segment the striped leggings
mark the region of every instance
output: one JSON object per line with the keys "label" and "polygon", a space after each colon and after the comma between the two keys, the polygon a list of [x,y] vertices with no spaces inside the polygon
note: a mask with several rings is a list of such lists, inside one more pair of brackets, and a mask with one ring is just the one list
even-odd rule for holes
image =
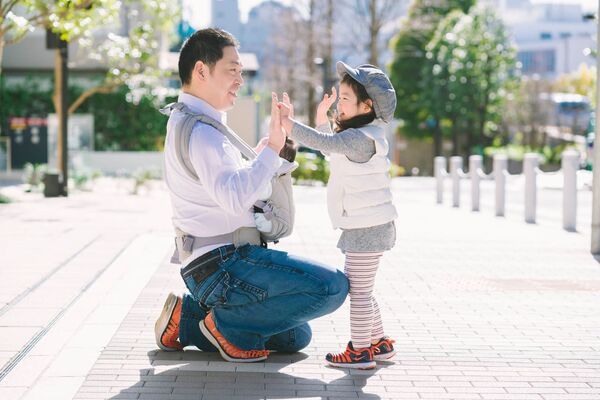
{"label": "striped leggings", "polygon": [[374,286],[376,273],[379,265],[379,260],[383,253],[358,253],[346,252],[345,267],[345,271],[350,283],[350,307],[351,339],[355,349],[370,347],[371,343],[384,336],[383,326],[378,305],[372,293]]}

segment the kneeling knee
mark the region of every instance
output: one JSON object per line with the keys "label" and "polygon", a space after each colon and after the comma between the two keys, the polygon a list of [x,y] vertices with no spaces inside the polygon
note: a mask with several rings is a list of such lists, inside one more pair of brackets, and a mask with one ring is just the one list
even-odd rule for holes
{"label": "kneeling knee", "polygon": [[344,273],[338,270],[333,276],[333,277],[328,283],[328,295],[332,301],[340,302],[338,306],[342,305],[349,291],[349,283],[348,279]]}

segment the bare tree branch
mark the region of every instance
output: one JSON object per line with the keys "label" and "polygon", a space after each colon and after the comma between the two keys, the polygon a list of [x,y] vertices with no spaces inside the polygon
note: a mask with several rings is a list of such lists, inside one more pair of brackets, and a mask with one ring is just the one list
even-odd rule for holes
{"label": "bare tree branch", "polygon": [[114,83],[113,84],[109,84],[88,89],[81,94],[71,105],[68,110],[69,115],[73,113],[83,102],[93,95],[97,93],[109,93],[115,90],[120,84]]}
{"label": "bare tree branch", "polygon": [[0,14],[3,18],[7,16],[8,14],[12,9],[18,2],[18,0],[11,0],[7,2],[3,7],[2,2],[1,0],[0,1]]}

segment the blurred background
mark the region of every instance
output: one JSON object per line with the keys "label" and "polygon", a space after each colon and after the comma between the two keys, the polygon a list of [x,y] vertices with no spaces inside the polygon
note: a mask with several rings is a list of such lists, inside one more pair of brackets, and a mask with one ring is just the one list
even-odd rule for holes
{"label": "blurred background", "polygon": [[[394,175],[432,175],[434,156],[481,154],[488,168],[494,154],[507,153],[510,172],[519,174],[525,152],[538,152],[542,157],[542,170],[559,169],[561,152],[572,146],[582,154],[581,168],[589,169],[595,119],[596,2],[592,0],[300,0],[296,1],[224,0],[84,0],[76,1],[0,0],[0,176],[4,181],[39,178],[44,171],[60,171],[65,162],[75,185],[101,175],[160,174],[166,119],[157,108],[176,99],[180,85],[177,73],[178,50],[185,39],[197,29],[219,26],[238,37],[246,82],[235,108],[228,113],[229,124],[253,146],[266,131],[270,91],[290,93],[299,119],[313,125],[317,105],[323,94],[336,84],[335,64],[339,59],[352,65],[371,63],[387,71],[399,97],[395,120],[387,127]],[[320,154],[301,151],[296,179],[322,183],[327,179],[327,164]],[[68,148],[63,148],[62,125],[68,132]]]}

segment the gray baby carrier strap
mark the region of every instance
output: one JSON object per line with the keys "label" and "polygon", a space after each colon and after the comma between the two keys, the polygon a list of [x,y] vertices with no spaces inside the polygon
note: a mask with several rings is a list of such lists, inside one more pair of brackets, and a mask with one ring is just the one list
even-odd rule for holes
{"label": "gray baby carrier strap", "polygon": [[[272,196],[266,201],[258,201],[254,206],[254,212],[264,213],[265,218],[271,222],[272,228],[270,232],[260,232],[254,227],[243,227],[231,233],[212,237],[195,237],[175,228],[176,236],[176,253],[173,258],[181,261],[191,254],[194,249],[213,244],[226,243],[232,243],[237,247],[246,243],[258,245],[264,242],[276,242],[283,237],[288,236],[292,233],[295,212],[293,200],[291,170],[276,176],[272,180]],[[173,140],[178,161],[189,176],[195,180],[199,180],[191,162],[189,154],[189,144],[193,127],[198,122],[212,126],[224,135],[242,154],[247,160],[254,160],[257,156],[256,152],[242,139],[224,124],[206,115],[195,113],[184,104],[179,102],[170,104],[159,111],[168,116],[174,109],[184,114],[175,127]]]}

